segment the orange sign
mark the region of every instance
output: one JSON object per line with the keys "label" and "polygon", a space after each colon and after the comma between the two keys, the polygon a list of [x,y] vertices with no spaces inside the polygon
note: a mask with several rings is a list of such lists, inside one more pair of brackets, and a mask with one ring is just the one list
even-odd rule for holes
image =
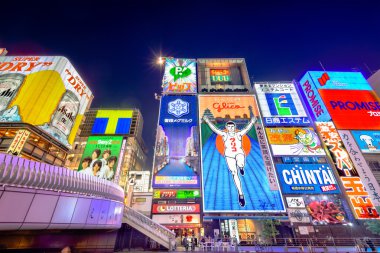
{"label": "orange sign", "polygon": [[316,122],[317,129],[329,151],[329,152],[333,159],[338,173],[343,184],[344,189],[349,200],[351,206],[357,219],[379,219],[380,217],[368,193],[365,189],[364,185],[360,178],[358,173],[351,160],[333,123],[331,122]]}
{"label": "orange sign", "polygon": [[19,155],[21,152],[30,134],[30,132],[26,130],[18,130],[15,137],[12,142],[7,152],[7,153],[17,155]]}
{"label": "orange sign", "polygon": [[229,69],[211,69],[210,71],[210,75],[213,76],[226,76],[228,75],[229,77],[230,73]]}

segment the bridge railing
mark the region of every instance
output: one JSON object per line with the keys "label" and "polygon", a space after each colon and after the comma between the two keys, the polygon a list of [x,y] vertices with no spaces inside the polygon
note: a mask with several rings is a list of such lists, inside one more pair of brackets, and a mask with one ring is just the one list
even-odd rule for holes
{"label": "bridge railing", "polygon": [[10,154],[0,153],[0,185],[22,187],[47,190],[59,191],[101,197],[122,202],[124,201],[124,191],[120,186],[112,182],[89,175],[86,175],[63,167],[51,165],[44,163],[30,160],[16,156],[8,155]]}

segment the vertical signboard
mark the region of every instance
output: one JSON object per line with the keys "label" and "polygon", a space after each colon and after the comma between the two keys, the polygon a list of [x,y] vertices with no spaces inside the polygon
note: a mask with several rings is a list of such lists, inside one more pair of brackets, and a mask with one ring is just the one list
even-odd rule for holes
{"label": "vertical signboard", "polygon": [[119,158],[120,151],[122,146],[123,136],[90,136],[87,141],[80,164],[78,168],[79,173],[83,173],[105,179],[110,180],[114,180],[117,165],[117,161],[123,157]]}
{"label": "vertical signboard", "polygon": [[348,152],[350,157],[354,164],[361,179],[364,184],[365,188],[372,200],[374,205],[377,207],[380,207],[380,187],[364,158],[349,131],[345,130],[338,130],[340,136]]}
{"label": "vertical signboard", "polygon": [[15,57],[6,57],[0,56],[0,122],[22,122],[37,126],[67,147],[71,147],[80,123],[86,109],[92,98],[92,93],[71,64],[65,57],[41,57],[37,56]]}
{"label": "vertical signboard", "polygon": [[155,188],[200,188],[199,174],[199,141],[197,115],[197,96],[163,96],[161,100],[161,109],[159,119],[159,124],[157,130],[153,176],[153,182],[152,186]]}
{"label": "vertical signboard", "polygon": [[197,92],[196,77],[196,60],[192,59],[183,59],[167,58],[165,62],[165,68],[164,72],[162,88],[164,93],[168,94],[169,93],[185,93],[189,94]]}
{"label": "vertical signboard", "polygon": [[30,132],[27,130],[18,130],[12,142],[7,151],[7,153],[15,155],[19,155],[21,152],[26,142],[30,135]]}
{"label": "vertical signboard", "polygon": [[296,89],[293,83],[255,83],[255,87],[262,114],[264,125],[269,126],[308,126],[311,122],[307,116],[299,97]]}
{"label": "vertical signboard", "polygon": [[357,219],[377,219],[380,217],[374,206],[373,202],[365,188],[365,186],[360,178],[358,173],[351,160],[348,153],[344,147],[341,139],[333,123],[331,122],[316,122],[317,129],[326,145],[333,160],[348,199],[351,206]]}
{"label": "vertical signboard", "polygon": [[262,132],[262,126],[254,95],[199,95],[199,115],[201,122],[202,169],[203,195],[204,212],[285,212],[281,194],[279,190],[271,190],[267,172],[263,160],[255,124],[259,125]]}

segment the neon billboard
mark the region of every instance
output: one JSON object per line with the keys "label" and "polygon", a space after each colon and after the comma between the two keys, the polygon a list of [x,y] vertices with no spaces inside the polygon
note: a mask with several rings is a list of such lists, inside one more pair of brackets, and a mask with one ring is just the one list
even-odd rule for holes
{"label": "neon billboard", "polygon": [[161,107],[159,119],[159,124],[157,130],[155,152],[153,178],[153,182],[152,186],[155,188],[200,188],[199,174],[199,143],[197,115],[197,100],[196,96],[163,96],[161,100]]}
{"label": "neon billboard", "polygon": [[270,167],[265,166],[261,152],[258,131],[261,130],[261,136],[265,139],[265,134],[262,130],[257,106],[254,95],[199,95],[199,118],[203,120],[200,125],[201,129],[203,196],[203,204],[204,212],[285,212],[281,194],[277,185],[276,190],[271,190],[271,184],[277,184],[275,170],[270,171],[271,165],[270,155],[265,163]]}
{"label": "neon billboard", "polygon": [[380,131],[351,131],[352,134],[361,151],[364,153],[380,153]]}
{"label": "neon billboard", "polygon": [[348,153],[343,145],[342,141],[333,123],[331,122],[316,122],[317,129],[323,140],[334,162],[338,174],[342,183],[350,205],[357,219],[377,219],[380,217],[374,206],[373,202],[365,188],[365,186],[360,178],[358,173],[352,162]]}
{"label": "neon billboard", "polygon": [[307,116],[297,92],[295,87],[293,83],[255,83],[255,87],[257,94],[258,101],[261,109],[264,122],[264,125],[269,126],[307,126],[311,123]]}
{"label": "neon billboard", "polygon": [[165,61],[165,68],[164,72],[162,88],[164,93],[197,93],[196,74],[196,60],[192,59],[185,59],[167,58]]}

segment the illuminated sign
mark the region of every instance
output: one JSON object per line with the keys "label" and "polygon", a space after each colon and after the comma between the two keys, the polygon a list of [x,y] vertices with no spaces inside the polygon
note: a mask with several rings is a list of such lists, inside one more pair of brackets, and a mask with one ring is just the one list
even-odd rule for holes
{"label": "illuminated sign", "polygon": [[163,85],[162,85],[164,93],[197,93],[196,82],[196,61],[193,59],[173,59],[167,58],[165,62],[165,70],[163,78]]}
{"label": "illuminated sign", "polygon": [[349,200],[349,202],[355,214],[356,218],[361,219],[368,219],[379,218],[379,215],[375,208],[371,199],[353,164],[348,153],[344,147],[337,131],[333,123],[331,122],[316,122],[317,129],[329,151],[341,180],[346,194]]}
{"label": "illuminated sign", "polygon": [[21,122],[30,124],[38,127],[64,145],[70,148],[72,144],[86,108],[93,98],[92,93],[71,64],[65,57],[55,57],[51,56],[41,57],[37,56],[15,57],[0,56],[0,122]]}
{"label": "illuminated sign", "polygon": [[197,119],[197,100],[196,96],[162,96],[161,101],[159,123],[157,130],[154,161],[153,188],[200,188],[200,183],[198,174],[199,170],[199,141]]}
{"label": "illuminated sign", "polygon": [[302,157],[296,156],[291,157],[287,156],[282,156],[281,158],[283,163],[288,164],[305,163],[309,164],[312,163],[326,163],[326,159],[322,157],[318,157],[312,156],[311,157],[307,156]]}
{"label": "illuminated sign", "polygon": [[347,224],[350,219],[347,213],[344,208],[344,204],[341,199],[339,195],[307,195],[304,199],[306,204],[306,208],[311,217],[313,225],[324,225],[343,224]]}
{"label": "illuminated sign", "polygon": [[287,211],[289,219],[292,224],[295,223],[310,223],[310,216],[307,210],[305,209],[299,209],[291,208],[287,208]]}
{"label": "illuminated sign", "polygon": [[85,174],[94,176],[108,180],[113,181],[114,178],[118,178],[115,174],[123,139],[123,136],[90,136],[87,141],[80,164],[78,168],[79,173],[83,173]]}
{"label": "illuminated sign", "polygon": [[129,134],[133,115],[133,110],[98,110],[96,116],[93,126],[92,130],[92,134]]}
{"label": "illuminated sign", "polygon": [[272,149],[273,155],[277,156],[292,155],[304,156],[317,155],[326,155],[322,148],[321,143],[318,136],[312,128],[266,128],[266,132],[268,137],[269,145],[270,143]]}
{"label": "illuminated sign", "polygon": [[317,89],[329,89],[352,90],[373,90],[369,84],[363,75],[359,72],[336,72],[314,71],[307,72],[313,81]]}
{"label": "illuminated sign", "polygon": [[30,135],[30,132],[27,130],[18,130],[12,142],[7,151],[7,153],[15,155],[19,155],[21,152],[26,142]]}
{"label": "illuminated sign", "polygon": [[156,214],[161,213],[199,213],[200,211],[200,205],[198,204],[153,204],[152,213]]}
{"label": "illuminated sign", "polygon": [[184,214],[186,215],[178,214],[172,214],[168,215],[154,214],[156,215],[152,215],[152,220],[158,223],[163,224],[199,224],[200,222],[200,215],[198,214]]}
{"label": "illuminated sign", "polygon": [[228,69],[210,69],[210,74],[211,82],[214,83],[227,83],[231,81],[230,72],[230,70]]}
{"label": "illuminated sign", "polygon": [[323,90],[319,90],[320,94],[337,129],[374,130],[380,129],[380,102],[373,91],[361,90],[338,90],[327,89]]}
{"label": "illuminated sign", "polygon": [[[367,163],[365,159],[361,153],[352,136],[349,131],[345,130],[338,130],[340,136],[343,142],[358,173],[364,184],[365,188],[368,192],[373,202],[376,207],[380,207],[380,187],[377,181]],[[365,135],[368,136],[370,135]]]}
{"label": "illuminated sign", "polygon": [[322,121],[323,122],[332,120],[319,94],[318,90],[315,85],[308,71],[302,78],[300,81],[300,86],[304,95],[304,96],[307,101],[308,102],[310,115],[312,115],[314,119],[318,121]]}
{"label": "illuminated sign", "polygon": [[[254,95],[199,95],[199,118],[202,119],[201,128],[203,194],[203,204],[204,212],[278,212],[285,211],[283,201],[279,190],[271,190],[270,184],[277,184],[275,170],[266,170],[272,166],[268,149],[266,158],[269,159],[264,161],[260,148],[261,144],[265,144],[265,133],[259,118],[259,113]],[[270,182],[269,178],[274,178],[274,182]],[[251,187],[259,184],[261,187]]]}
{"label": "illuminated sign", "polygon": [[318,194],[322,193],[329,194],[340,193],[336,180],[333,174],[333,172],[328,164],[276,164],[279,180],[282,187],[282,192],[288,194]]}
{"label": "illuminated sign", "polygon": [[153,198],[156,199],[189,199],[200,198],[200,191],[198,190],[154,190]]}
{"label": "illuminated sign", "polygon": [[305,204],[303,198],[304,197],[286,197],[286,201],[289,208],[305,208]]}
{"label": "illuminated sign", "polygon": [[380,153],[380,131],[351,131],[351,132],[357,143],[360,149],[363,153]]}
{"label": "illuminated sign", "polygon": [[259,103],[261,108],[265,125],[270,126],[306,126],[310,124],[310,120],[308,118],[298,95],[295,87],[293,83],[256,83],[255,86]]}

